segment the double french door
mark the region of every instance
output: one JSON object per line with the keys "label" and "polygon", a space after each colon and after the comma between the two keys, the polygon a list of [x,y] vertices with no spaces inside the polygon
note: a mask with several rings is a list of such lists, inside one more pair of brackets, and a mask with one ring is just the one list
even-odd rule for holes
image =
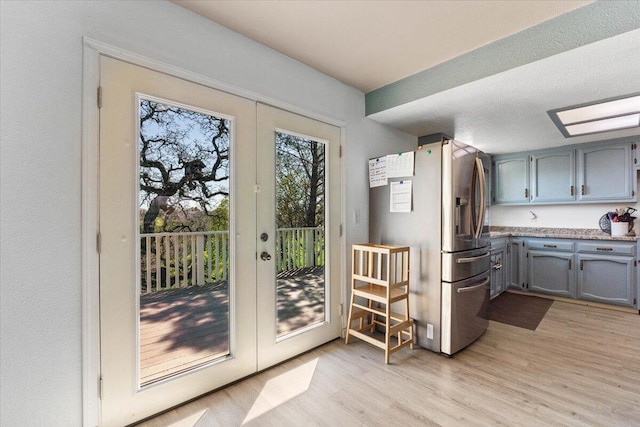
{"label": "double french door", "polygon": [[279,362],[339,336],[341,325],[339,313],[339,237],[340,201],[339,128],[131,64],[104,57],[101,61],[102,106],[100,112],[100,306],[102,406],[102,425],[122,425],[134,422]]}

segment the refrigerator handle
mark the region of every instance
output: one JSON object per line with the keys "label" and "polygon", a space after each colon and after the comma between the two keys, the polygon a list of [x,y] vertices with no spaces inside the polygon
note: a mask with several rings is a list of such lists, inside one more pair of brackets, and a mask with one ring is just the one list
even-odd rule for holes
{"label": "refrigerator handle", "polygon": [[[477,240],[481,236],[484,224],[486,204],[486,178],[484,173],[484,169],[482,161],[478,156],[475,160],[474,174],[478,174],[478,178],[480,194],[480,203],[477,220],[477,226],[474,232],[474,236]],[[475,199],[475,195],[471,196]],[[474,178],[475,181],[475,175]]]}
{"label": "refrigerator handle", "polygon": [[488,253],[478,256],[462,258],[457,259],[456,263],[471,263],[490,256],[490,253]]}
{"label": "refrigerator handle", "polygon": [[457,289],[457,292],[460,293],[471,292],[481,288],[485,288],[490,282],[490,277],[486,279],[481,283],[480,284],[468,287],[465,287]]}

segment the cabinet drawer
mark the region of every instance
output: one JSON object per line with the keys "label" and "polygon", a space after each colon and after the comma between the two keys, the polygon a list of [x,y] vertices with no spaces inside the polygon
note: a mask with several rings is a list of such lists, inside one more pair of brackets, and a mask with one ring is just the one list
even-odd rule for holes
{"label": "cabinet drawer", "polygon": [[495,239],[491,239],[491,253],[495,253],[497,251],[504,250],[506,247],[507,243],[507,239],[505,238],[499,238]]}
{"label": "cabinet drawer", "polygon": [[556,240],[548,240],[531,240],[527,241],[527,245],[529,249],[540,250],[565,251],[572,252],[574,251],[574,242],[570,241]]}
{"label": "cabinet drawer", "polygon": [[607,241],[603,241],[601,242],[578,242],[578,252],[583,253],[596,253],[600,254],[635,256],[636,252],[636,243],[626,243]]}

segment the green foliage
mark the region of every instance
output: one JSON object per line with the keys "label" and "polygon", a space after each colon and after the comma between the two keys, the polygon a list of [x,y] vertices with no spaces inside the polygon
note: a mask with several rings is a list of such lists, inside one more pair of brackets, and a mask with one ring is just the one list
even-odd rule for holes
{"label": "green foliage", "polygon": [[315,227],[324,225],[324,219],[325,145],[321,143],[285,133],[276,132],[276,210],[277,228]]}

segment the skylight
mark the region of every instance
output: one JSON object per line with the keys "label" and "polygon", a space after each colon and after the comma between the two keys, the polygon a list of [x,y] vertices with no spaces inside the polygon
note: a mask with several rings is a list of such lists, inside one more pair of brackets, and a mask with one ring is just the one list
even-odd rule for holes
{"label": "skylight", "polygon": [[581,105],[548,111],[549,116],[566,138],[583,135],[631,128],[640,127],[640,94],[634,94],[623,97],[603,100]]}

